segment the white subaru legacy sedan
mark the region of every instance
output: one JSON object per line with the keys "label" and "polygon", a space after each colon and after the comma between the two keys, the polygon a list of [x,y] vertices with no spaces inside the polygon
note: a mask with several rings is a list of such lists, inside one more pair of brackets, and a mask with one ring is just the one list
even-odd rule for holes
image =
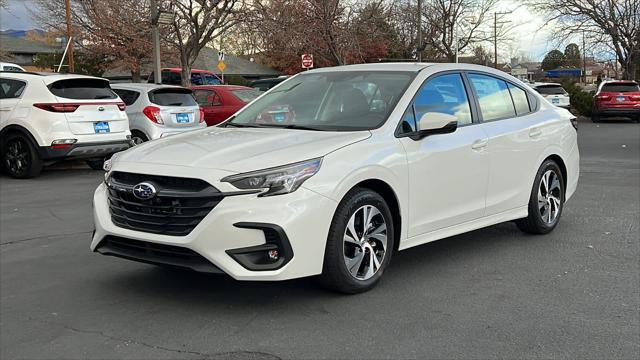
{"label": "white subaru legacy sedan", "polygon": [[356,65],[314,70],[294,76],[262,95],[221,125],[150,142],[117,154],[105,165],[105,180],[94,193],[95,227],[91,249],[105,255],[210,273],[225,273],[238,280],[281,280],[316,275],[326,286],[348,294],[369,290],[380,280],[394,252],[498,223],[514,220],[522,231],[543,235],[557,227],[565,203],[575,192],[580,172],[576,122],[569,112],[554,106],[525,84],[500,71],[481,66],[458,64],[395,63]]}

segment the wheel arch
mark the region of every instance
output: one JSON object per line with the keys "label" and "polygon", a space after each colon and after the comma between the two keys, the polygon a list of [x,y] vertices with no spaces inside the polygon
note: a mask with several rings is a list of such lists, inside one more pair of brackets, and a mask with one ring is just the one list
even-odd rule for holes
{"label": "wheel arch", "polygon": [[0,152],[4,144],[4,141],[9,134],[18,133],[26,137],[36,149],[40,148],[38,142],[30,131],[22,126],[14,124],[12,124],[0,130]]}
{"label": "wheel arch", "polygon": [[564,182],[564,186],[563,188],[564,192],[563,196],[566,196],[566,191],[568,180],[568,176],[566,164],[560,155],[554,153],[546,157],[542,163],[543,163],[548,160],[551,160],[555,162],[560,168],[563,178]]}
{"label": "wheel arch", "polygon": [[402,219],[400,204],[397,194],[389,184],[382,180],[373,178],[361,181],[352,187],[348,192],[356,188],[366,188],[380,194],[390,208],[394,227],[394,237],[395,241],[394,250],[398,251],[401,237]]}

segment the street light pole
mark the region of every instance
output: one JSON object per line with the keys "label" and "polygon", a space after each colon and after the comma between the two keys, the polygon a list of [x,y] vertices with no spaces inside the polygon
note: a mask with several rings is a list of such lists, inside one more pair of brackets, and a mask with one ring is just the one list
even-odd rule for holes
{"label": "street light pole", "polygon": [[160,51],[160,44],[158,28],[159,14],[158,8],[156,0],[150,0],[151,18],[151,26],[153,49],[153,59],[154,79],[154,83],[161,84],[161,74]]}
{"label": "street light pole", "polygon": [[73,53],[74,48],[72,42],[72,36],[71,17],[70,0],[66,0],[65,2],[66,14],[67,40],[69,42],[68,47],[68,53],[69,59],[68,57],[69,72],[72,73],[75,71],[74,62],[74,51]]}
{"label": "street light pole", "polygon": [[511,11],[507,11],[509,12],[494,12],[494,68],[497,69],[498,67],[498,62],[497,41],[497,30],[498,24],[504,24],[509,22],[511,21],[502,21],[498,22],[498,16],[510,14],[513,12]]}

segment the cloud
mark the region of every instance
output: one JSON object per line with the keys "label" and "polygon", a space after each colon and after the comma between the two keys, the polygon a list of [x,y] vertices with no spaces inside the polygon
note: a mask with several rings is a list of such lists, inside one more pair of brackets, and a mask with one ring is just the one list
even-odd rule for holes
{"label": "cloud", "polygon": [[8,0],[6,8],[0,8],[0,30],[6,30],[10,29],[17,30],[27,30],[41,27],[32,18],[28,9],[36,6],[33,0]]}

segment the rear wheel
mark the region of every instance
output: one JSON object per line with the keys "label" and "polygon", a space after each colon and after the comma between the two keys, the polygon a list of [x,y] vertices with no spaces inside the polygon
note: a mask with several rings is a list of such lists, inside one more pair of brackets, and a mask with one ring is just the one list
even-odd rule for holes
{"label": "rear wheel", "polygon": [[346,195],[338,207],[330,228],[326,246],[323,271],[320,280],[326,287],[340,292],[353,294],[367,291],[376,285],[390,261],[394,249],[393,222],[389,208],[384,199],[377,193],[368,189],[356,188]]}
{"label": "rear wheel", "polygon": [[104,159],[94,159],[92,160],[87,160],[85,161],[86,163],[91,169],[96,170],[103,170],[104,163]]}
{"label": "rear wheel", "polygon": [[31,141],[21,134],[10,134],[3,143],[2,154],[2,162],[4,170],[12,177],[17,178],[30,178],[39,175],[42,169],[42,162],[36,150]]}
{"label": "rear wheel", "polygon": [[593,115],[592,113],[591,119],[593,123],[597,123],[600,122],[600,117],[599,115],[594,113]]}
{"label": "rear wheel", "polygon": [[148,139],[145,134],[139,131],[135,130],[133,132],[132,130],[132,135],[131,139],[135,147],[135,145],[137,145],[141,144],[144,142],[148,141]]}
{"label": "rear wheel", "polygon": [[551,232],[557,224],[560,218],[563,209],[564,201],[564,190],[565,185],[560,168],[553,160],[546,160],[538,170],[531,194],[528,209],[529,214],[526,218],[518,220],[515,224],[524,232],[535,234],[545,234]]}

